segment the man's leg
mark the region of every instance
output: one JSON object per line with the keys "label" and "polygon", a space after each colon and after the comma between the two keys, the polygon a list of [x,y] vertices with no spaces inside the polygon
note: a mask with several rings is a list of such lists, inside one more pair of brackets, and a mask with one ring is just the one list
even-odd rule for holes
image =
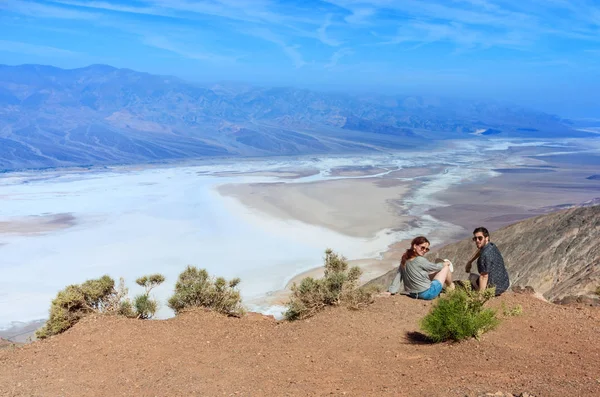
{"label": "man's leg", "polygon": [[475,290],[479,290],[479,274],[474,273],[470,273],[469,275],[469,279],[471,283],[472,288]]}

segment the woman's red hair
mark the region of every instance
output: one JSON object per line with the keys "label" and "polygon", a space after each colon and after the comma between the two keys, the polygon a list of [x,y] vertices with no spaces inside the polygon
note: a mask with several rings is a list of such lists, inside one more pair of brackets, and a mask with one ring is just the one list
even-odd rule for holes
{"label": "woman's red hair", "polygon": [[416,257],[417,255],[413,248],[416,245],[420,245],[424,243],[426,243],[430,244],[429,240],[424,236],[419,236],[414,238],[411,242],[410,248],[406,250],[401,259],[401,266],[403,266],[404,267],[407,261],[412,259]]}

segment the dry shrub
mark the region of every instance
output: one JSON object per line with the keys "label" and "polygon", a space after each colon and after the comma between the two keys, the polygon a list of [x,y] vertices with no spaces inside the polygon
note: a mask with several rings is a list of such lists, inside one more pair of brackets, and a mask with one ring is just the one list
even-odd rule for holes
{"label": "dry shrub", "polygon": [[36,332],[37,338],[42,339],[61,333],[76,324],[79,320],[87,315],[94,313],[116,314],[135,317],[130,303],[127,299],[127,290],[122,279],[116,289],[114,279],[106,275],[98,279],[89,280],[81,284],[70,285],[59,292],[51,304],[49,318],[45,325]]}
{"label": "dry shrub", "polygon": [[154,299],[145,294],[140,294],[135,297],[133,302],[133,306],[135,311],[136,317],[140,319],[148,319],[152,318],[155,314],[158,308],[158,302]]}
{"label": "dry shrub", "polygon": [[518,304],[514,306],[511,308],[507,307],[505,303],[503,301],[502,306],[502,308],[504,316],[508,317],[515,316],[519,316],[523,314],[523,309],[522,305]]}
{"label": "dry shrub", "polygon": [[325,252],[325,273],[323,278],[319,279],[308,277],[303,279],[299,285],[294,284],[291,289],[292,293],[290,300],[287,304],[287,310],[284,315],[286,319],[291,320],[303,319],[312,316],[327,306],[344,305],[352,309],[357,309],[372,302],[375,289],[371,288],[358,288],[358,282],[362,271],[357,267],[348,268],[346,258],[335,253],[328,248]]}
{"label": "dry shrub", "polygon": [[239,316],[243,315],[245,311],[241,303],[240,291],[236,288],[240,281],[239,277],[228,281],[224,277],[212,278],[205,269],[199,269],[193,266],[189,266],[180,274],[176,284],[174,295],[168,300],[168,305],[177,314],[187,308],[196,307],[204,307],[231,316]]}
{"label": "dry shrub", "polygon": [[154,316],[158,308],[158,302],[154,299],[150,297],[151,290],[164,282],[166,278],[161,274],[154,274],[137,278],[136,283],[145,288],[145,293],[137,295],[134,299],[133,306],[134,306],[137,318],[144,319],[150,319]]}

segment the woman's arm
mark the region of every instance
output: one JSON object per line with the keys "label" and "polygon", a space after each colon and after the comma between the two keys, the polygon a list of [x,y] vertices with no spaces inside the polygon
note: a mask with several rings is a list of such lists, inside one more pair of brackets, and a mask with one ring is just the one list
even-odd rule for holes
{"label": "woman's arm", "polygon": [[445,264],[446,266],[446,262],[442,263],[433,263],[426,259],[426,258],[422,256],[415,258],[417,261],[417,263],[424,271],[429,272],[437,272],[442,269]]}

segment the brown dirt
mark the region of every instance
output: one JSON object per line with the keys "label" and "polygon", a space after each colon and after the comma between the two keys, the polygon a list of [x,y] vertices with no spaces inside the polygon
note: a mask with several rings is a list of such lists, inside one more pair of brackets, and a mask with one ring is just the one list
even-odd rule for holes
{"label": "brown dirt", "polygon": [[0,338],[0,349],[4,349],[13,347],[15,344],[7,340]]}
{"label": "brown dirt", "polygon": [[600,309],[589,307],[572,308],[555,305],[537,299],[530,295],[508,293],[492,302],[493,306],[522,304],[524,311],[522,316],[504,318],[498,329],[485,334],[481,340],[433,345],[410,339],[407,334],[418,331],[418,320],[428,312],[432,302],[416,301],[404,296],[382,297],[363,311],[350,311],[343,308],[328,310],[309,320],[290,323],[252,314],[240,319],[228,318],[206,311],[190,312],[169,320],[148,321],[111,317],[95,317],[86,319],[63,335],[14,349],[0,351],[0,396],[319,396],[323,395],[370,396],[477,396],[489,392],[530,393],[537,396],[600,396]]}

